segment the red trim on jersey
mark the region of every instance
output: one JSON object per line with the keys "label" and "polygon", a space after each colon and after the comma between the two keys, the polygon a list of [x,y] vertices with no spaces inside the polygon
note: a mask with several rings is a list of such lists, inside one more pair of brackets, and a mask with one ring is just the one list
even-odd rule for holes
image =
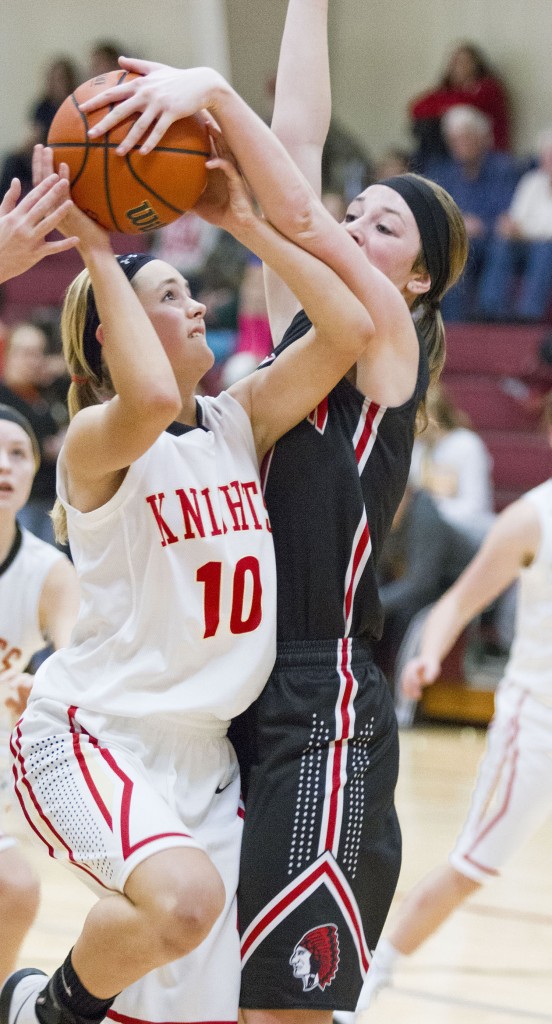
{"label": "red trim on jersey", "polygon": [[308,422],[311,423],[320,434],[324,434],[328,419],[328,397],[325,397],[307,417]]}
{"label": "red trim on jersey", "polygon": [[479,869],[491,875],[496,875],[500,873],[495,869],[486,867],[478,863],[473,856],[474,850],[506,814],[508,809],[516,776],[516,772],[519,755],[519,750],[516,745],[520,729],[520,717],[522,706],[529,694],[523,692],[520,697],[516,711],[512,717],[511,724],[511,735],[505,745],[504,754],[498,767],[486,798],[482,816],[489,805],[493,795],[503,774],[508,770],[509,774],[502,803],[495,815],[484,825],[463,857]]}
{"label": "red trim on jersey", "polygon": [[[365,567],[370,557],[372,548],[369,525],[367,519],[366,509],[363,505],[361,516],[355,534],[345,577],[345,591],[343,611],[344,617],[344,635],[348,637],[351,631],[355,596]],[[359,476],[361,475],[377,438],[378,428],[386,408],[366,399],[362,407],[361,415],[352,438]]]}
{"label": "red trim on jersey", "polygon": [[[121,1024],[180,1024],[180,1021],[175,1022],[167,1021],[157,1022],[152,1022],[146,1019],[127,1015],[111,1009],[106,1012],[108,1018]],[[188,1024],[237,1024],[236,1019],[228,1020],[207,1020],[203,1017],[200,1021],[188,1021]]]}
{"label": "red trim on jersey", "polygon": [[329,849],[336,857],[341,836],[341,825],[343,813],[344,790],[347,780],[347,764],[348,742],[354,734],[354,724],[355,720],[354,701],[358,687],[351,669],[352,640],[340,639],[337,643],[337,670],[341,683],[335,710],[336,730],[335,739],[328,744],[328,758],[326,770],[326,787],[318,851],[318,855]]}
{"label": "red trim on jersey", "polygon": [[[85,735],[92,746],[104,759],[123,784],[123,789],[120,808],[120,819],[119,823],[123,857],[124,860],[143,846],[161,839],[177,836],[190,839],[190,834],[182,832],[172,832],[156,834],[145,838],[134,844],[130,843],[130,809],[134,784],[117,763],[111,752],[106,748],[101,746],[98,740],[79,724],[76,719],[77,707],[71,706],[68,711],[71,731],[75,737],[76,726]],[[103,808],[107,810],[91,778],[89,771],[85,764],[83,777],[93,797],[104,817]],[[108,825],[113,832],[113,824],[109,815]],[[77,759],[82,771],[81,759]]]}
{"label": "red trim on jersey", "polygon": [[[47,848],[50,856],[54,859],[58,859],[55,848],[48,841],[35,824],[26,808],[24,795],[18,783],[25,787],[32,804],[38,816],[45,824],[48,829],[56,838],[61,847],[66,850],[70,862],[90,877],[102,887],[110,892],[118,891],[109,886],[94,874],[92,870],[75,860],[73,852],[71,848],[58,832],[40,806],[26,775],[24,761],[20,751],[21,731],[17,727],[17,752],[13,740],[13,733],[10,744],[14,760],[13,768],[15,792],[26,820],[32,830]],[[18,779],[17,762],[20,764],[21,774],[20,780]]]}

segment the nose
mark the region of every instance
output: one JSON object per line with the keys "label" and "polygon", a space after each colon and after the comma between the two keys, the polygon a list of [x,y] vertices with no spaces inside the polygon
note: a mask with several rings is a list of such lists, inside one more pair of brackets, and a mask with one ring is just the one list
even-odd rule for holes
{"label": "nose", "polygon": [[348,222],[344,225],[346,230],[351,236],[357,244],[358,246],[362,246],[364,242],[364,237],[362,232],[360,228],[358,220]]}
{"label": "nose", "polygon": [[192,318],[204,318],[206,311],[206,305],[202,303],[195,299],[191,299],[188,311],[188,315]]}
{"label": "nose", "polygon": [[4,448],[0,447],[0,471],[7,471],[11,470],[11,464],[7,450]]}

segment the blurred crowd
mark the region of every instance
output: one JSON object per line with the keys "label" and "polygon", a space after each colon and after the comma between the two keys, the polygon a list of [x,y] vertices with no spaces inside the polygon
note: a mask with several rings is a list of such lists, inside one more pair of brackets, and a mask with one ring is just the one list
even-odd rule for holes
{"label": "blurred crowd", "polygon": [[[448,55],[440,81],[405,105],[412,146],[397,145],[376,156],[338,122],[332,122],[324,157],[322,185],[325,203],[337,219],[343,219],[348,202],[371,182],[408,171],[425,174],[446,188],[462,209],[470,241],[468,268],[461,282],[448,294],[442,307],[445,321],[548,323],[552,318],[552,126],[543,126],[531,153],[520,155],[512,151],[513,129],[509,91],[479,46],[461,41]],[[430,401],[430,425],[416,445],[409,485],[393,526],[380,569],[381,596],[386,623],[378,657],[392,682],[396,655],[415,616],[437,599],[468,563],[493,519],[492,464],[482,440],[442,391],[436,390]],[[207,305],[206,324],[216,362],[203,384],[206,393],[215,393],[250,371],[272,350],[260,261],[230,236],[189,213],[158,233],[122,238],[128,250],[147,248],[176,266],[189,281],[193,294]],[[55,464],[66,426],[65,392],[68,384],[62,359],[56,309],[29,306],[28,316],[14,315],[5,295],[0,294],[0,401],[16,406],[26,415],[38,436],[44,458],[25,511],[25,525],[39,536],[54,543],[49,515],[55,492]],[[0,174],[0,193],[4,194],[13,176],[20,177],[24,191],[31,187],[31,155],[35,142],[46,142],[49,126],[59,106],[80,82],[116,68],[121,47],[116,40],[98,40],[90,49],[86,67],[80,69],[71,57],[62,53],[50,60],[17,149],[5,155]],[[509,636],[497,619],[489,634],[500,649],[507,646]],[[272,100],[274,79],[267,79],[267,96]],[[75,268],[68,268],[68,282]]]}

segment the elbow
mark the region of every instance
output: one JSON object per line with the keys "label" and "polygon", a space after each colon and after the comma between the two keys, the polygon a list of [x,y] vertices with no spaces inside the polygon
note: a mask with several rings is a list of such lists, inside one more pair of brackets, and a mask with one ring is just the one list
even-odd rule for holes
{"label": "elbow", "polygon": [[143,401],[142,412],[145,405],[148,411],[148,415],[168,425],[177,417],[181,410],[182,406],[182,400],[175,380],[172,384],[168,383],[148,387],[146,394],[143,397]]}

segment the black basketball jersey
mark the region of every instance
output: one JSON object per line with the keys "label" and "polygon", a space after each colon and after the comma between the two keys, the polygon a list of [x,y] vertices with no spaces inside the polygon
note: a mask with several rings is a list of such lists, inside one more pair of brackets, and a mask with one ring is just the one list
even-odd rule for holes
{"label": "black basketball jersey", "polygon": [[[314,411],[278,441],[263,463],[263,485],[275,542],[278,587],[277,614],[279,640],[315,640],[357,636],[378,639],[382,629],[382,612],[378,596],[376,574],[379,553],[405,488],[409,472],[417,408],[430,380],[424,341],[419,337],[420,357],[416,386],[411,399],[399,407],[385,408],[366,397],[345,377]],[[303,310],[297,314],[270,360],[303,335],[311,325]]]}

